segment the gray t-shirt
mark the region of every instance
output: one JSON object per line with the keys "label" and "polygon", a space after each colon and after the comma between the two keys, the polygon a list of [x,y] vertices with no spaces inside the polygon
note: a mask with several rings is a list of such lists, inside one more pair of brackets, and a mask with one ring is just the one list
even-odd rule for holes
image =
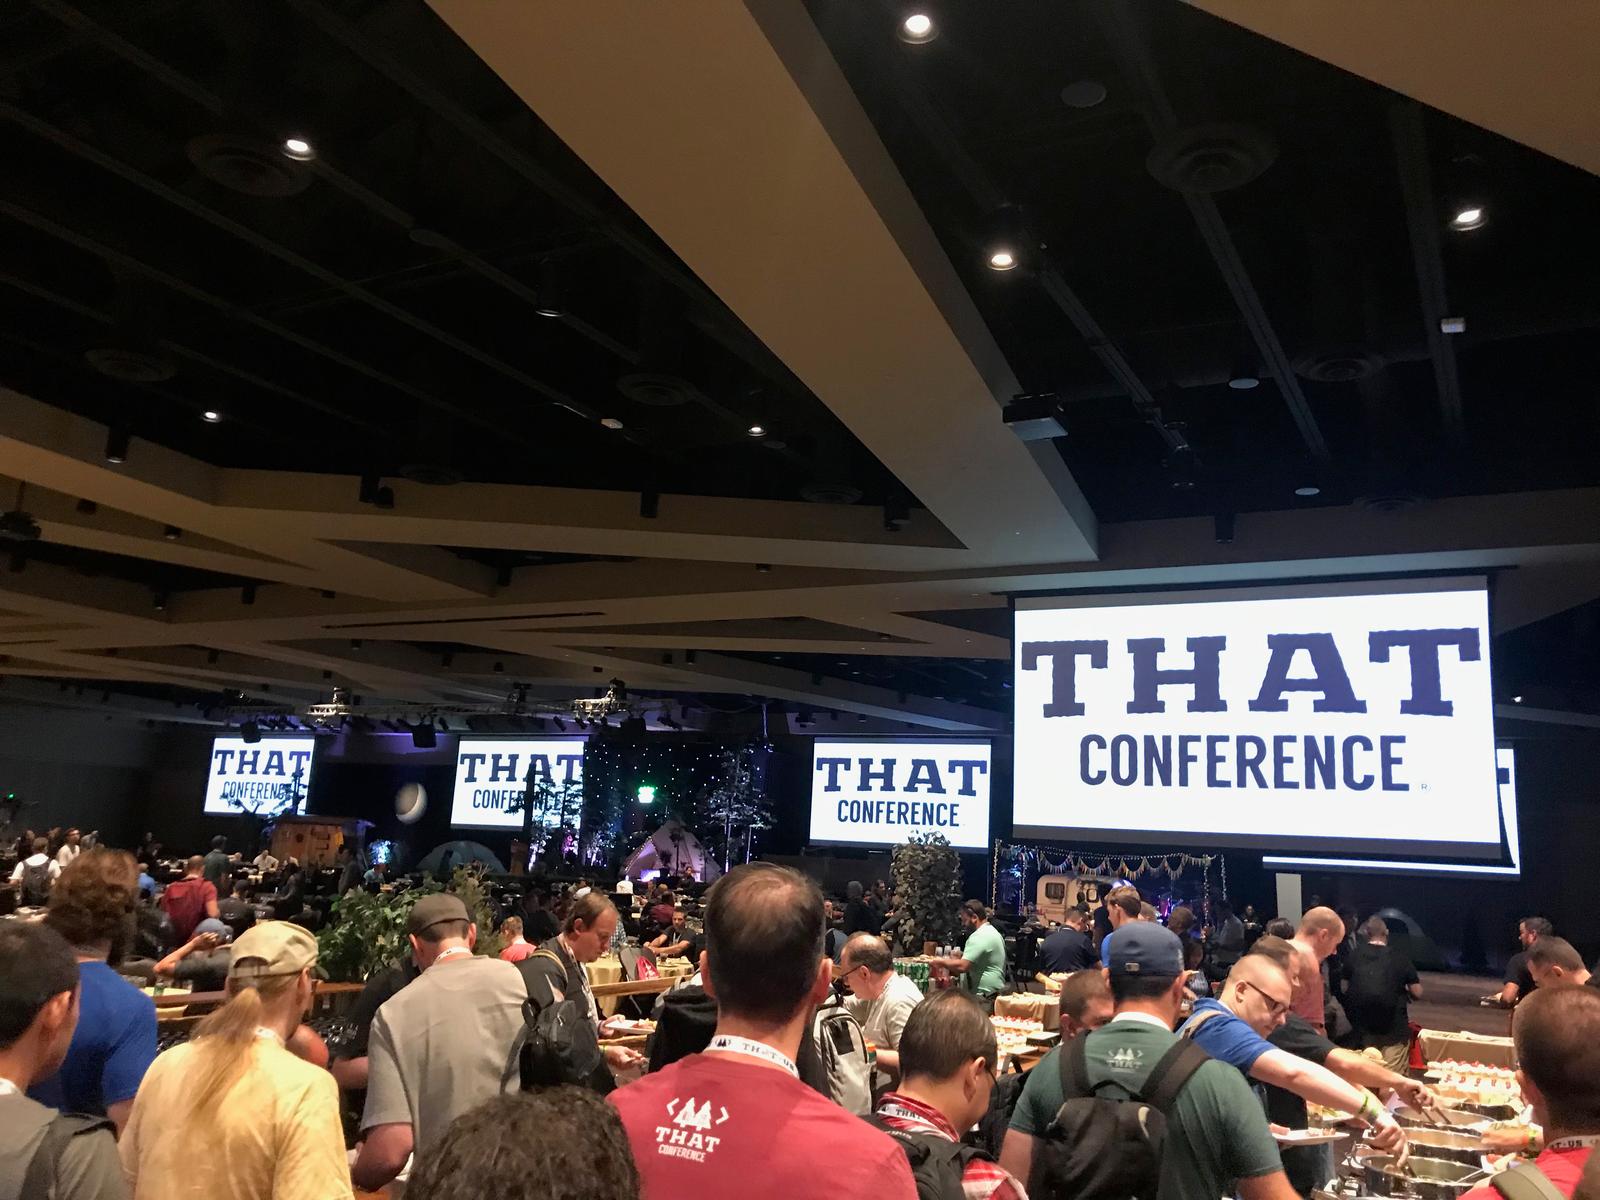
{"label": "gray t-shirt", "polygon": [[[126,1191],[115,1140],[109,1129],[72,1137],[61,1153],[56,1186],[47,1198],[29,1197],[25,1200],[124,1200]],[[20,1094],[0,1096],[0,1200],[22,1200],[21,1187],[29,1165],[56,1111]]]}
{"label": "gray t-shirt", "polygon": [[880,1049],[898,1050],[901,1033],[913,1009],[924,1000],[923,994],[914,982],[896,973],[889,980],[883,993],[874,1000],[864,1000],[853,995],[845,998],[845,1008],[861,1023],[864,1039]]}
{"label": "gray t-shirt", "polygon": [[369,1040],[369,1081],[362,1130],[385,1124],[411,1123],[416,1153],[424,1153],[457,1116],[521,1084],[518,1072],[511,1070],[508,1086],[502,1087],[513,1047],[523,1026],[522,1006],[528,992],[519,971],[510,963],[481,956],[440,961],[380,1007],[372,1025]]}

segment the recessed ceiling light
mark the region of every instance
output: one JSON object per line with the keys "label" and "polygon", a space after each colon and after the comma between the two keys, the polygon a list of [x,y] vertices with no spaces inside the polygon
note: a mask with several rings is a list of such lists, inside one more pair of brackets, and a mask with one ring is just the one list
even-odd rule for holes
{"label": "recessed ceiling light", "polygon": [[752,424],[747,431],[748,435],[753,438],[761,438],[766,436],[767,430],[763,425],[757,424]]}
{"label": "recessed ceiling light", "polygon": [[1309,498],[1320,495],[1320,487],[1309,485],[1295,488],[1294,493],[1296,496]]}
{"label": "recessed ceiling light", "polygon": [[1486,223],[1486,212],[1481,206],[1464,206],[1456,212],[1450,221],[1451,228],[1461,231],[1477,229]]}
{"label": "recessed ceiling light", "polygon": [[220,413],[215,410],[205,410],[202,414],[203,420],[208,423],[218,423],[222,418]]}
{"label": "recessed ceiling light", "polygon": [[1061,98],[1066,105],[1073,108],[1084,109],[1093,107],[1103,102],[1107,95],[1107,88],[1098,81],[1085,79],[1073,82],[1062,89]]}
{"label": "recessed ceiling light", "polygon": [[1261,381],[1258,377],[1252,374],[1238,374],[1229,378],[1227,386],[1233,390],[1252,390],[1258,387]]}
{"label": "recessed ceiling light", "polygon": [[918,45],[930,42],[938,36],[938,29],[931,16],[919,11],[910,13],[904,17],[899,26],[898,35],[905,42]]}
{"label": "recessed ceiling light", "polygon": [[999,272],[1010,271],[1018,265],[1018,259],[1016,253],[1008,247],[1001,246],[991,249],[987,258],[987,263],[990,269]]}
{"label": "recessed ceiling light", "polygon": [[1523,696],[1519,694],[1512,697],[1514,703],[1521,704],[1523,701]]}
{"label": "recessed ceiling light", "polygon": [[600,420],[600,424],[607,429],[615,430],[619,430],[623,428],[624,424],[620,419],[613,417],[605,417]]}
{"label": "recessed ceiling light", "polygon": [[315,158],[315,151],[310,142],[304,138],[296,136],[292,136],[285,139],[282,145],[282,151],[284,155],[297,161],[309,161]]}

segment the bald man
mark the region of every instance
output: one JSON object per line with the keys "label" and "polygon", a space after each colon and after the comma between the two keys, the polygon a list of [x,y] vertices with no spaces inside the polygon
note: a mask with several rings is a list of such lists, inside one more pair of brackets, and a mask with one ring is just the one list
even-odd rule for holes
{"label": "bald man", "polygon": [[1303,1018],[1319,1034],[1326,1036],[1326,1002],[1322,965],[1339,947],[1345,937],[1344,922],[1333,909],[1319,906],[1308,910],[1302,917],[1291,943],[1298,956],[1292,981],[1294,990],[1292,1011]]}
{"label": "bald man", "polygon": [[1323,1066],[1273,1046],[1266,1038],[1284,1024],[1290,1012],[1293,989],[1284,967],[1267,954],[1248,954],[1237,963],[1223,984],[1219,998],[1198,999],[1190,1019],[1179,1029],[1179,1036],[1190,1037],[1214,1058],[1229,1063],[1251,1079],[1286,1090],[1306,1101],[1353,1114],[1371,1129],[1373,1145],[1388,1153],[1404,1153],[1405,1133],[1371,1092],[1347,1082]]}

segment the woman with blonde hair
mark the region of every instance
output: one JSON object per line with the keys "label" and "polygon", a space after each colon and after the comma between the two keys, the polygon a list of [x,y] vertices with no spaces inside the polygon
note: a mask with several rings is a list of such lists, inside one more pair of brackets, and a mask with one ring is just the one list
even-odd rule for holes
{"label": "woman with blonde hair", "polygon": [[257,923],[234,943],[227,984],[230,1000],[200,1023],[192,1040],[159,1055],[140,1089],[119,1149],[132,1200],[228,1197],[232,1200],[346,1200],[352,1193],[338,1110],[338,1090],[331,1074],[299,1059],[285,1047],[311,1003],[318,944],[308,931],[285,921]]}

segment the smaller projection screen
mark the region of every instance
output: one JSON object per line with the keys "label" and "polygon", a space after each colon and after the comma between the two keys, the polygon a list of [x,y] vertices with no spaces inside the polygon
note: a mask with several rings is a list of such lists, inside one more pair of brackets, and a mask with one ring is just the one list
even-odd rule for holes
{"label": "smaller projection screen", "polygon": [[912,834],[939,833],[956,849],[982,851],[990,846],[991,745],[987,742],[928,740],[870,740],[817,738],[813,748],[810,830],[811,843],[858,846],[893,846],[906,842]]}
{"label": "smaller projection screen", "polygon": [[1260,847],[1277,853],[1318,852],[1495,859],[1503,850],[1496,773],[1487,581],[1482,576],[1291,585],[1181,592],[1019,599],[1014,612],[1014,834],[1023,837]]}
{"label": "smaller projection screen", "polygon": [[252,744],[237,736],[220,736],[213,740],[203,809],[204,813],[222,815],[248,813],[274,817],[288,809],[298,797],[302,799],[307,795],[313,767],[315,737],[263,737]]}
{"label": "smaller projection screen", "polygon": [[[522,800],[530,773],[536,786],[544,784],[548,797],[559,803],[560,793],[567,792],[573,822],[580,812],[585,738],[522,739],[514,738],[480,739],[463,738],[458,741],[451,818],[452,827],[515,830],[523,828]],[[540,808],[536,797],[536,817]]]}

